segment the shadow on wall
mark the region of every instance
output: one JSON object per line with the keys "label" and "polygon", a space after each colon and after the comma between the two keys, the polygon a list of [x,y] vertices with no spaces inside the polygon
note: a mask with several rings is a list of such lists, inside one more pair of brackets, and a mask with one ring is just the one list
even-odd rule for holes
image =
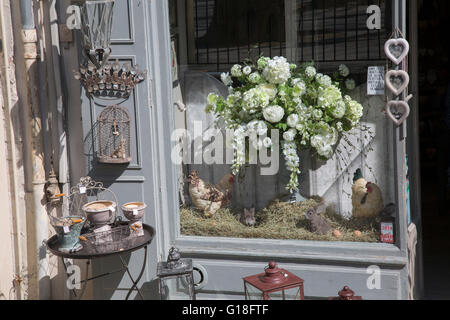
{"label": "shadow on wall", "polygon": [[[106,277],[93,280],[94,294],[94,299],[99,300],[124,299],[132,285],[132,283],[126,271],[120,271],[107,276]],[[120,270],[123,266],[118,256],[109,257],[95,260],[92,261],[92,271],[94,276],[116,270]],[[158,278],[151,281],[143,283],[139,288],[145,300],[160,300],[159,291]],[[142,266],[141,256],[136,258],[140,261],[135,262],[131,261],[131,254],[122,255],[124,262],[129,266],[130,272],[134,279],[136,279]],[[136,290],[134,290],[130,295],[130,299],[139,300],[141,299]],[[146,271],[149,267],[147,264]]]}

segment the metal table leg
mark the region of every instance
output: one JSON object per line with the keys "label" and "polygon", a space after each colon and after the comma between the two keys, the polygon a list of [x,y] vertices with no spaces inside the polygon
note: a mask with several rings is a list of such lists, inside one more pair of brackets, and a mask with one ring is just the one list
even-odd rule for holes
{"label": "metal table leg", "polygon": [[137,291],[142,300],[144,300],[144,298],[140,290],[137,285],[138,285],[138,283],[142,277],[145,269],[147,257],[147,246],[144,247],[145,250],[143,264],[140,272],[137,279],[135,281],[133,278],[130,272],[129,271],[128,266],[123,259],[121,255],[119,255],[121,261],[127,273],[131,280],[132,280],[133,284],[129,291],[128,292],[126,297],[125,300],[129,300],[129,297],[134,290],[138,290]]}

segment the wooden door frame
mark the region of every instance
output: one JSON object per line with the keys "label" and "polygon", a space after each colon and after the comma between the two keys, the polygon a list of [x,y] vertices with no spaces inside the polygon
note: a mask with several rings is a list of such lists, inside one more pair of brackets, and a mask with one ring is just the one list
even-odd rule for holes
{"label": "wooden door frame", "polygon": [[421,197],[421,181],[420,158],[419,116],[419,96],[418,73],[418,22],[418,0],[409,0],[407,11],[409,17],[408,30],[408,40],[410,44],[409,63],[410,87],[410,92],[415,97],[409,101],[411,111],[407,122],[410,129],[408,133],[407,150],[409,157],[409,176],[411,207],[411,221],[416,224],[418,235],[416,261],[416,287],[414,296],[419,299],[423,297],[424,293],[423,273],[422,232]]}

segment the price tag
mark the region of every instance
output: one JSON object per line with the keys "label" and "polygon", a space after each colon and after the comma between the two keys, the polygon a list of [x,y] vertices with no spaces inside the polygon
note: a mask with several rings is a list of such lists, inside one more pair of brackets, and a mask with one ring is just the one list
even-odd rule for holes
{"label": "price tag", "polygon": [[80,194],[85,194],[86,192],[86,187],[84,186],[79,186],[79,190]]}
{"label": "price tag", "polygon": [[70,228],[68,226],[64,226],[63,229],[65,234],[69,233],[70,232]]}
{"label": "price tag", "polygon": [[381,225],[381,229],[380,238],[381,242],[388,243],[394,243],[394,236],[393,223],[386,222],[382,222]]}
{"label": "price tag", "polygon": [[384,95],[385,91],[385,74],[384,67],[382,66],[370,66],[369,68],[368,66],[367,81],[367,95]]}
{"label": "price tag", "polygon": [[137,216],[138,214],[138,210],[137,209],[133,209],[133,216]]}

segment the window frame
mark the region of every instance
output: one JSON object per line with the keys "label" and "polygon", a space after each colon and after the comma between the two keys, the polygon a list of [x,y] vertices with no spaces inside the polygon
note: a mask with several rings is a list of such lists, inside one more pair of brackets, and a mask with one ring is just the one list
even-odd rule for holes
{"label": "window frame", "polygon": [[[395,244],[333,241],[291,240],[232,238],[185,236],[181,235],[178,193],[177,170],[176,166],[166,159],[175,143],[168,140],[174,127],[174,109],[163,107],[167,105],[173,106],[171,73],[170,66],[170,40],[169,11],[167,2],[151,1],[151,8],[151,35],[158,48],[149,49],[156,78],[149,82],[153,83],[153,98],[156,108],[156,133],[163,139],[155,139],[160,157],[157,167],[160,187],[160,209],[158,222],[160,245],[160,253],[166,251],[171,244],[177,246],[182,252],[194,257],[229,259],[238,259],[242,258],[259,259],[275,258],[279,260],[288,259],[292,261],[315,261],[319,263],[341,264],[373,264],[390,268],[401,269],[407,265],[407,229],[405,185],[406,123],[398,127],[392,126],[392,138],[394,142],[395,202],[397,206]],[[399,26],[405,10],[405,5],[400,6],[397,0],[391,0],[395,2],[393,8],[394,26]],[[165,14],[156,15],[157,12]],[[402,30],[406,29],[404,25]]]}

